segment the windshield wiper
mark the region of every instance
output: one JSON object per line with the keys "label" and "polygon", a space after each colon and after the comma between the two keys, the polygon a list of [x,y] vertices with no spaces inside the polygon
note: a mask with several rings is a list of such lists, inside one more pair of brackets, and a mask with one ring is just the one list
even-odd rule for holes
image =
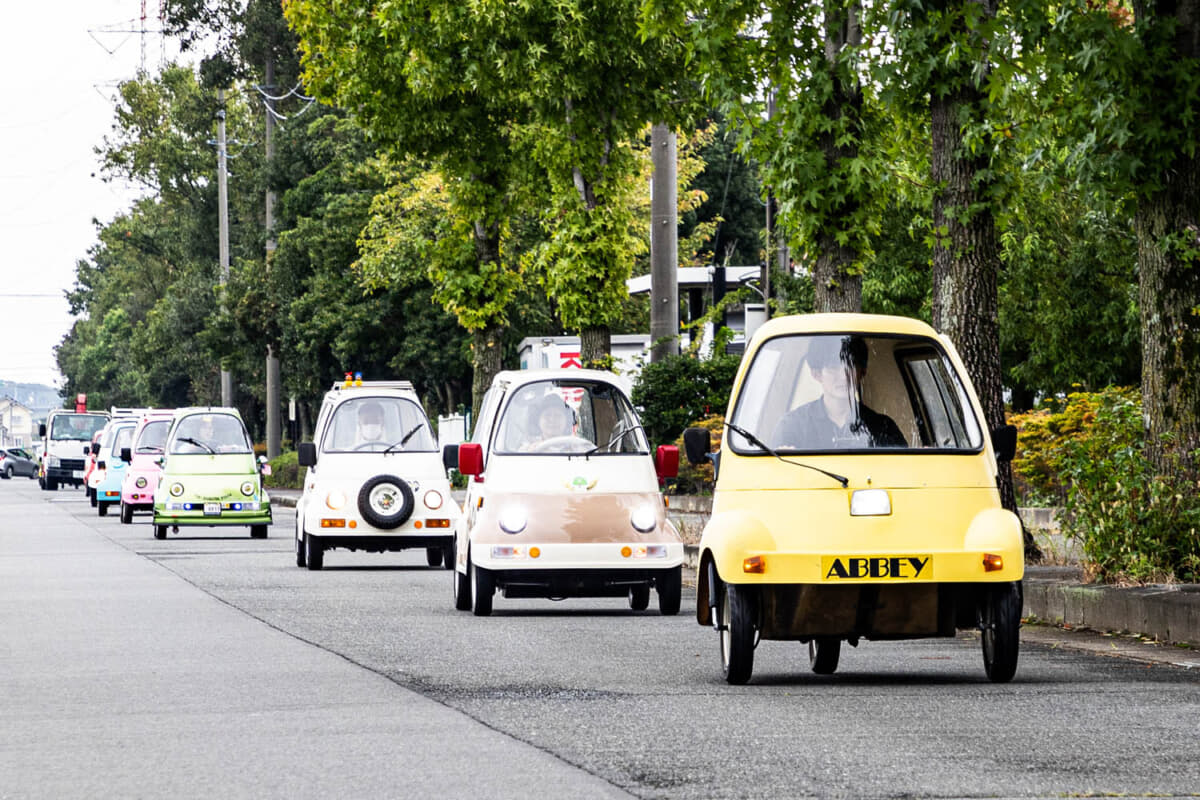
{"label": "windshield wiper", "polygon": [[216,454],[215,450],[207,444],[191,437],[179,437],[178,440],[184,442],[192,444],[196,446],[201,447],[208,451],[209,454]]}
{"label": "windshield wiper", "polygon": [[724,422],[725,426],[747,439],[751,444],[755,445],[771,455],[784,462],[809,469],[823,474],[839,482],[844,489],[848,486],[848,478],[812,465],[786,458],[767,445],[751,433],[740,427],[728,422]]}
{"label": "windshield wiper", "polygon": [[383,454],[388,454],[399,448],[403,447],[414,435],[424,427],[423,424],[418,424],[401,438],[399,441],[391,445],[383,451]]}
{"label": "windshield wiper", "polygon": [[[629,427],[623,427],[623,423],[618,432],[613,435],[603,449],[608,450],[617,442],[634,431],[640,429],[644,430],[641,424],[635,424]],[[581,454],[585,457],[592,455],[602,449],[599,444]]]}

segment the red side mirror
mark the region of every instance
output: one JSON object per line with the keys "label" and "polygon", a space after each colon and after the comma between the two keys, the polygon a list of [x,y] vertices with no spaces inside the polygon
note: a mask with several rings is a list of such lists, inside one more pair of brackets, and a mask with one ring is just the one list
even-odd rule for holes
{"label": "red side mirror", "polygon": [[483,455],[482,446],[477,443],[465,443],[458,446],[458,471],[464,475],[479,476],[483,470]]}
{"label": "red side mirror", "polygon": [[678,473],[679,461],[679,451],[677,446],[673,445],[661,445],[656,449],[655,460],[655,467],[657,476],[661,479],[672,478],[676,477]]}

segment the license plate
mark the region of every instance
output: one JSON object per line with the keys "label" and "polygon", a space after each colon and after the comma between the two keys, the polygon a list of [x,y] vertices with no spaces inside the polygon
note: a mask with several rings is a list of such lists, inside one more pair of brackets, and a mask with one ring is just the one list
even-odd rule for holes
{"label": "license plate", "polygon": [[206,515],[219,515],[221,511],[221,504],[218,502],[205,502],[203,513]]}
{"label": "license plate", "polygon": [[86,473],[81,470],[77,470],[72,473],[74,478],[78,479],[82,479]]}
{"label": "license plate", "polygon": [[822,577],[823,581],[894,581],[931,580],[933,576],[932,555],[877,556],[824,556],[821,561]]}

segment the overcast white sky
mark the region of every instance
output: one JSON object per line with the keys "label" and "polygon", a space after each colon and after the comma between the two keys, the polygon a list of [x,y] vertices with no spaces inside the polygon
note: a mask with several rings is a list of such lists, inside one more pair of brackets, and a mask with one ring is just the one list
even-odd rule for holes
{"label": "overcast white sky", "polygon": [[[0,1],[0,29],[3,33],[0,63],[5,89],[0,110],[0,286],[0,378],[61,386],[53,351],[73,322],[62,293],[73,286],[75,264],[97,240],[93,218],[106,222],[130,205],[137,194],[133,187],[103,183],[96,175],[98,163],[93,150],[112,127],[115,84],[134,76],[141,62],[142,44],[141,30],[141,0],[60,0],[54,3]],[[160,36],[146,36],[146,68],[157,73],[163,53]],[[150,15],[157,15],[158,0],[146,0]],[[167,42],[166,57],[175,57],[178,48]],[[158,29],[157,19],[148,19],[147,28]]]}

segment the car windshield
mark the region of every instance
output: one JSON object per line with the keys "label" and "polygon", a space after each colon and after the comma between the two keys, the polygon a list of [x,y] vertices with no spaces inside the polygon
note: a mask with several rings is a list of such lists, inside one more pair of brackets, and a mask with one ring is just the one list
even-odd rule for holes
{"label": "car windshield", "polygon": [[165,441],[170,425],[170,420],[158,420],[145,423],[138,435],[135,452],[142,453],[160,454],[164,451]]}
{"label": "car windshield", "polygon": [[432,452],[437,450],[436,442],[424,411],[415,401],[399,397],[370,396],[352,398],[341,403],[336,407],[323,439],[322,447],[324,452]]}
{"label": "car windshield", "polygon": [[[768,341],[755,354],[746,375],[730,422],[779,452],[857,452],[975,451],[982,447],[982,433],[963,385],[947,355],[935,341],[923,337],[841,334],[779,336]],[[734,451],[746,454],[763,453],[763,448],[731,429],[727,437]]]}
{"label": "car windshield", "polygon": [[493,450],[498,453],[547,454],[645,454],[649,452],[647,440],[633,409],[623,393],[615,386],[602,382],[561,379],[535,382],[519,387],[512,393],[500,419]]}
{"label": "car windshield", "polygon": [[172,437],[169,453],[174,454],[214,454],[247,453],[251,452],[251,444],[241,420],[229,414],[221,413],[203,413],[188,415],[179,421]]}
{"label": "car windshield", "polygon": [[135,427],[131,425],[127,425],[116,429],[114,438],[108,451],[119,453],[122,448],[131,447]]}
{"label": "car windshield", "polygon": [[49,438],[53,440],[74,440],[90,442],[95,434],[103,428],[108,422],[107,418],[99,415],[81,414],[63,414],[55,416],[51,426]]}

